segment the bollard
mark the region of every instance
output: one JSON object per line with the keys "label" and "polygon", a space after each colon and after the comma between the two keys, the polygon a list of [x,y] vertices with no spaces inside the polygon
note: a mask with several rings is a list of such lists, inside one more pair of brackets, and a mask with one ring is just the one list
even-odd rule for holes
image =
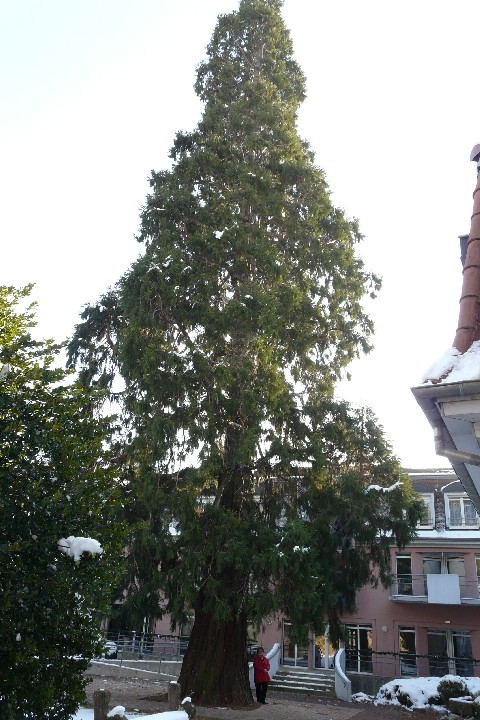
{"label": "bollard", "polygon": [[107,715],[109,711],[109,706],[111,695],[111,693],[107,690],[104,689],[94,690],[93,701],[94,699],[94,720],[107,720]]}
{"label": "bollard", "polygon": [[[168,701],[170,710],[178,710],[180,702],[180,698],[181,688],[179,683],[175,681],[170,681],[168,689]],[[94,720],[98,720],[95,717]]]}
{"label": "bollard", "polygon": [[189,720],[194,720],[194,719],[196,715],[196,707],[192,702],[191,697],[186,697],[182,702],[180,707],[187,713]]}

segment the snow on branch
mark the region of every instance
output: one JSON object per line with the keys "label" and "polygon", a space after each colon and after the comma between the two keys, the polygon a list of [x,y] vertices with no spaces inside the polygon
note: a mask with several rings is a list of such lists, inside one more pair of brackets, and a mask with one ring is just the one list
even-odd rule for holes
{"label": "snow on branch", "polygon": [[402,486],[402,481],[397,481],[397,482],[390,486],[386,487],[374,484],[370,485],[366,488],[366,492],[369,492],[373,490],[385,492],[391,492],[397,488]]}
{"label": "snow on branch", "polygon": [[3,364],[0,369],[0,381],[4,381],[11,370],[11,366],[8,364]]}
{"label": "snow on branch", "polygon": [[84,552],[88,552],[92,554],[102,554],[103,550],[100,544],[97,540],[90,538],[69,536],[68,538],[61,538],[58,542],[58,548],[64,553],[74,558],[74,562],[78,562]]}

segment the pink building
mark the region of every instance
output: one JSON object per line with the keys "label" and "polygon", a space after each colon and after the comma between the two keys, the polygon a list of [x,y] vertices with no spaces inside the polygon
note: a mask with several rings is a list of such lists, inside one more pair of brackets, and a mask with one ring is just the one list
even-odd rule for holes
{"label": "pink building", "polygon": [[342,619],[347,628],[347,672],[352,680],[352,674],[370,675],[380,678],[453,674],[464,676],[480,675],[480,592],[480,548],[479,517],[472,502],[454,472],[442,470],[409,472],[414,488],[421,494],[425,504],[425,513],[415,540],[402,550],[392,546],[392,569],[394,581],[389,589],[365,587],[357,594],[357,612]]}

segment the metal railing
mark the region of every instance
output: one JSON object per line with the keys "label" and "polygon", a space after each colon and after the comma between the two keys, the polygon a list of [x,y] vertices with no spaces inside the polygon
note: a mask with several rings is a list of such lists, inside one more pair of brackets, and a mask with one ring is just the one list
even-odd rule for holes
{"label": "metal railing", "polygon": [[433,676],[443,676],[447,674],[452,674],[464,677],[480,676],[480,659],[464,656],[453,657],[445,655],[433,654],[422,654],[390,652],[382,652],[371,650],[360,650],[349,648],[345,650],[346,660],[346,673],[364,673],[383,678]]}
{"label": "metal railing", "polygon": [[181,660],[188,646],[189,636],[157,634],[150,634],[132,631],[133,632],[108,632],[106,636],[106,642],[113,643],[115,647],[109,645],[104,654],[107,659],[150,660],[154,661],[163,660]]}
{"label": "metal railing", "polygon": [[[393,576],[395,580],[389,589],[390,598],[400,599],[403,597],[407,602],[409,598],[416,598],[420,601],[427,602],[428,598],[427,579],[427,574],[401,574]],[[480,604],[479,580],[477,576],[457,576],[459,579],[460,597],[462,601],[473,601],[472,604]]]}

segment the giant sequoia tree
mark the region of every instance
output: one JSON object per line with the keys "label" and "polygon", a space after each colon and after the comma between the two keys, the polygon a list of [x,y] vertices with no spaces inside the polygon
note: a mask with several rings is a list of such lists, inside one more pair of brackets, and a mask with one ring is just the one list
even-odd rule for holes
{"label": "giant sequoia tree", "polygon": [[304,76],[293,58],[291,41],[282,20],[280,0],[241,0],[238,11],[220,17],[194,85],[205,109],[195,131],[177,134],[171,151],[172,169],[151,174],[151,191],[142,212],[140,237],[145,251],[112,291],[85,312],[70,345],[71,361],[80,365],[85,380],[106,380],[118,369],[126,380],[122,403],[131,429],[129,442],[131,509],[138,524],[132,534],[129,608],[141,617],[166,612],[178,623],[193,609],[195,622],[179,681],[201,703],[251,702],[245,658],[247,625],[277,610],[284,611],[300,633],[309,628],[319,631],[329,619],[332,633],[339,632],[338,614],[354,606],[356,589],[367,583],[387,579],[389,546],[393,536],[400,545],[411,537],[418,509],[405,480],[388,493],[366,489],[370,485],[391,486],[401,478],[401,471],[372,415],[333,401],[333,386],[353,357],[368,350],[372,326],[362,307],[362,298],[377,291],[379,279],[366,271],[354,248],[361,238],[357,225],[332,205],[323,172],[315,166],[313,155],[296,130],[297,111],[304,97]]}

